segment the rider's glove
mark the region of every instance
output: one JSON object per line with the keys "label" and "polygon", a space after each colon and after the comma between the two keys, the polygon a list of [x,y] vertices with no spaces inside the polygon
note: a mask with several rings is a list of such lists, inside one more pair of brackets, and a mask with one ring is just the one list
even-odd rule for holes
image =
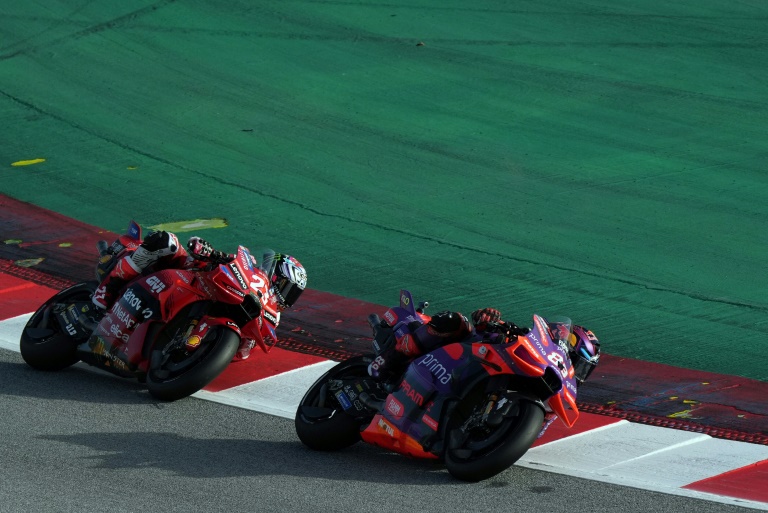
{"label": "rider's glove", "polygon": [[145,237],[141,245],[147,252],[163,256],[170,254],[174,254],[177,250],[177,238],[171,233],[164,231],[154,231]]}
{"label": "rider's glove", "polygon": [[196,258],[205,260],[209,259],[214,252],[214,250],[210,243],[199,237],[191,237],[187,243],[187,247],[190,255]]}
{"label": "rider's glove", "polygon": [[499,310],[491,308],[484,308],[472,312],[471,317],[474,325],[476,326],[490,322],[497,322],[501,319],[501,314]]}

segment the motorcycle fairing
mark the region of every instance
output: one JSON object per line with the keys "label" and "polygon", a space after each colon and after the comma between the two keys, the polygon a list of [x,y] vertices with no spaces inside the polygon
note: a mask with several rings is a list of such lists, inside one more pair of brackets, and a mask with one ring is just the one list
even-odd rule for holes
{"label": "motorcycle fairing", "polygon": [[438,456],[425,450],[413,437],[403,432],[389,420],[380,414],[376,414],[372,422],[361,433],[361,438],[368,443],[409,456],[418,458],[437,459]]}
{"label": "motorcycle fairing", "polygon": [[538,367],[544,380],[551,388],[552,394],[546,401],[550,407],[567,427],[572,427],[580,416],[576,402],[577,388],[570,357],[564,348],[553,340],[550,332],[547,328],[547,321],[541,316],[534,314],[533,319],[533,328],[527,335],[519,337],[517,343],[510,349],[519,360],[525,360],[519,348],[524,345],[532,368]]}
{"label": "motorcycle fairing", "polygon": [[448,401],[459,397],[460,392],[487,374],[483,365],[475,358],[471,357],[471,344],[455,343],[441,347],[414,360],[409,366],[400,384],[385,400],[383,409],[361,434],[364,440],[400,453],[420,457],[438,457],[428,450],[431,440],[438,430],[444,407]]}
{"label": "motorcycle fairing", "polygon": [[398,388],[388,396],[380,413],[381,419],[375,419],[363,432],[363,439],[398,452],[414,455],[417,451],[428,452],[431,439],[438,429],[443,410],[448,401],[459,397],[462,390],[469,390],[475,383],[489,376],[502,375],[519,376],[523,379],[534,379],[535,388],[555,413],[568,427],[572,427],[579,415],[575,400],[576,389],[569,358],[565,350],[553,341],[542,317],[534,314],[534,328],[527,336],[520,336],[510,343],[492,344],[482,339],[443,346],[414,360],[409,366]]}
{"label": "motorcycle fairing", "polygon": [[[83,355],[87,359],[96,359],[96,364],[119,370],[121,374],[125,372],[132,373],[138,370],[138,365],[143,359],[143,352],[148,328],[152,320],[165,323],[175,316],[181,309],[192,303],[204,299],[199,288],[192,286],[192,272],[171,269],[160,271],[140,278],[131,284],[100,321],[96,329],[82,349],[81,353],[93,352],[95,356],[91,357]],[[185,273],[185,279],[181,279],[181,273]]]}

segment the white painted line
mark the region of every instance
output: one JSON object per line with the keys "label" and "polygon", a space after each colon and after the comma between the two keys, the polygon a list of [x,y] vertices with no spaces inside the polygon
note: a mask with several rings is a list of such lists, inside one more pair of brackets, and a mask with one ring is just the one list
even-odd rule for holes
{"label": "white painted line", "polygon": [[216,392],[201,391],[193,394],[193,397],[204,399],[246,409],[258,411],[291,419],[295,417],[297,408],[304,394],[318,378],[337,363],[329,360],[286,372],[257,381]]}
{"label": "white painted line", "polygon": [[768,504],[705,493],[681,488],[685,485],[760,461],[768,459],[768,446],[714,439],[707,435],[653,426],[629,423],[619,424],[613,429],[597,429],[532,448],[518,461],[517,465],[604,482],[765,510],[768,510]]}
{"label": "white painted line", "polygon": [[9,350],[19,352],[20,340],[21,333],[28,320],[32,315],[32,313],[28,313],[1,321],[0,322],[0,348]]}

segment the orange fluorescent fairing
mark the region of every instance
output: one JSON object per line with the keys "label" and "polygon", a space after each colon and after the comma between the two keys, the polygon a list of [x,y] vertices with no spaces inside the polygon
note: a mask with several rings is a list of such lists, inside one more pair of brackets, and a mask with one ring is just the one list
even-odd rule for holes
{"label": "orange fluorescent fairing", "polygon": [[361,437],[365,442],[391,450],[404,455],[418,458],[437,459],[437,456],[424,450],[420,444],[410,436],[388,422],[381,414],[377,414],[365,430],[361,433]]}
{"label": "orange fluorescent fairing", "polygon": [[[549,398],[548,403],[551,408],[566,425],[570,429],[578,419],[579,413],[577,406],[573,397],[563,389],[559,393]],[[570,410],[566,410],[565,406],[563,402],[563,397],[565,397],[567,403],[570,407]],[[572,418],[569,418],[568,411],[571,411]]]}

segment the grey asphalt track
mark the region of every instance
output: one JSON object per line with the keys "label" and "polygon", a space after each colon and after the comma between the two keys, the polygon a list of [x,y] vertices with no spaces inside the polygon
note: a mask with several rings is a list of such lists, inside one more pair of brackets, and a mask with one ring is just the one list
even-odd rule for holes
{"label": "grey asphalt track", "polygon": [[54,374],[35,371],[26,366],[18,353],[0,349],[0,513],[71,513],[280,512],[380,513],[414,511],[442,513],[538,511],[544,513],[605,512],[638,513],[735,513],[755,510],[611,485],[516,466],[485,482],[470,484],[454,480],[440,465],[407,459],[361,443],[339,453],[317,453],[304,448],[296,438],[291,420],[191,398],[172,403],[157,403],[138,384],[78,366]]}

